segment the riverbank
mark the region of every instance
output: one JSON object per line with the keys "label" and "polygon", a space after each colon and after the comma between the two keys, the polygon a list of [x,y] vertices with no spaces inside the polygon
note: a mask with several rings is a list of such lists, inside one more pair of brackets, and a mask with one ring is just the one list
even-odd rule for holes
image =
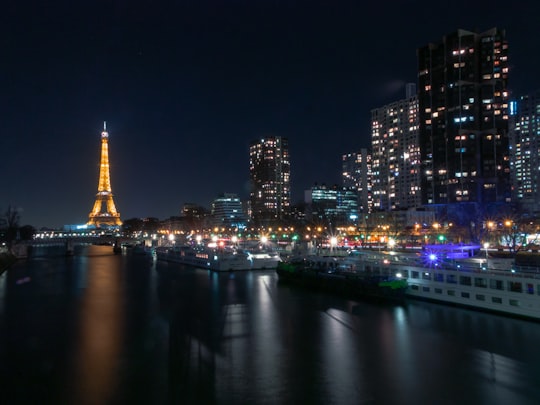
{"label": "riverbank", "polygon": [[16,261],[16,257],[10,253],[5,252],[1,252],[3,253],[0,253],[0,275],[5,271]]}

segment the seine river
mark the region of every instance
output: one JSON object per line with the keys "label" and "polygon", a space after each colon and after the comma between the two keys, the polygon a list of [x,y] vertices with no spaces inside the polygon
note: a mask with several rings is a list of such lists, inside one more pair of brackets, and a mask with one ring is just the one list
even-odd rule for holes
{"label": "seine river", "polygon": [[392,404],[540,404],[540,323],[416,301],[395,305],[353,301],[333,296],[282,285],[273,271],[216,274],[128,254],[113,255],[111,247],[93,246],[73,257],[37,258],[19,262],[0,277],[0,404]]}

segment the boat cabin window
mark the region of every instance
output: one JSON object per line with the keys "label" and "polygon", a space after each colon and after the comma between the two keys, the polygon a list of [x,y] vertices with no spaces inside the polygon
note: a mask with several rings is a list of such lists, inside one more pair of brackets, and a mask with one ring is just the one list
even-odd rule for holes
{"label": "boat cabin window", "polygon": [[475,278],[474,281],[476,287],[486,288],[487,287],[487,283],[486,279],[482,278]]}
{"label": "boat cabin window", "polygon": [[461,285],[465,285],[470,286],[472,284],[472,280],[470,276],[460,276],[460,283]]}
{"label": "boat cabin window", "polygon": [[422,275],[422,279],[427,280],[431,280],[431,274],[427,272],[423,272]]}
{"label": "boat cabin window", "polygon": [[519,300],[514,299],[510,299],[509,302],[510,305],[513,306],[518,306],[519,308],[520,304]]}
{"label": "boat cabin window", "polygon": [[447,293],[447,295],[451,296],[455,296],[455,290],[448,290]]}
{"label": "boat cabin window", "polygon": [[455,275],[451,274],[447,274],[446,279],[447,283],[457,284],[457,279]]}
{"label": "boat cabin window", "polygon": [[435,293],[440,294],[442,294],[442,289],[440,288],[436,288],[434,289]]}
{"label": "boat cabin window", "polygon": [[522,292],[522,284],[521,282],[517,282],[509,281],[508,284],[508,290],[514,292]]}
{"label": "boat cabin window", "polygon": [[435,273],[434,276],[434,281],[440,282],[444,282],[444,275],[440,273]]}
{"label": "boat cabin window", "polygon": [[411,271],[411,278],[416,279],[420,278],[419,277],[419,272],[417,271]]}
{"label": "boat cabin window", "polygon": [[502,304],[502,299],[499,297],[492,297],[492,301],[493,303]]}
{"label": "boat cabin window", "polygon": [[481,294],[476,294],[476,299],[481,301],[485,301],[485,295]]}
{"label": "boat cabin window", "polygon": [[534,294],[534,285],[531,283],[527,283],[526,286],[526,292],[529,294]]}
{"label": "boat cabin window", "polygon": [[490,287],[491,289],[504,290],[503,281],[501,280],[491,279],[490,282]]}
{"label": "boat cabin window", "polygon": [[467,292],[461,292],[461,297],[466,298],[470,298],[470,294]]}

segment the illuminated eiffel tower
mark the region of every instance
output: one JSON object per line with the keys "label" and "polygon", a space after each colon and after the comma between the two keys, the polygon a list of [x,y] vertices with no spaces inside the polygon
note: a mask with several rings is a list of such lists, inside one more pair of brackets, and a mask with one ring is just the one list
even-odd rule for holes
{"label": "illuminated eiffel tower", "polygon": [[120,215],[116,210],[112,195],[109,169],[108,146],[108,133],[106,130],[106,123],[105,121],[103,131],[101,134],[101,159],[99,177],[98,191],[96,195],[96,200],[92,210],[89,215],[89,220],[87,224],[89,226],[101,227],[102,226],[118,226],[122,225],[122,221],[120,219]]}

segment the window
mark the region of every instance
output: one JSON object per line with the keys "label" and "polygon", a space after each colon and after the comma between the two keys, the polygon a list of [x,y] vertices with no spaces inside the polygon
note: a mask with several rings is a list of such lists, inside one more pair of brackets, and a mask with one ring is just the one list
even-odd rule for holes
{"label": "window", "polygon": [[438,294],[442,294],[442,289],[440,288],[436,288],[435,287],[434,292]]}
{"label": "window", "polygon": [[457,277],[455,275],[451,274],[447,274],[446,279],[447,283],[457,284]]}
{"label": "window", "polygon": [[475,278],[474,281],[474,285],[477,287],[486,288],[487,286],[487,281],[483,278]]}
{"label": "window", "polygon": [[514,299],[510,299],[509,302],[509,303],[511,306],[515,306],[519,307],[520,306],[520,302],[518,300]]}
{"label": "window", "polygon": [[501,280],[491,279],[490,282],[490,287],[491,289],[504,290],[503,283],[503,281]]}
{"label": "window", "polygon": [[492,297],[492,301],[493,303],[502,304],[502,299],[498,297]]}
{"label": "window", "polygon": [[425,286],[423,286],[422,289],[423,292],[430,292],[430,288]]}
{"label": "window", "polygon": [[417,285],[411,285],[411,289],[416,291],[419,290],[419,286]]}
{"label": "window", "polygon": [[527,286],[527,291],[525,291],[529,294],[534,294],[534,285],[531,283],[527,283],[526,288]]}
{"label": "window", "polygon": [[419,272],[417,271],[411,271],[411,278],[416,279],[420,278],[419,277]]}
{"label": "window", "polygon": [[423,272],[422,275],[422,279],[427,280],[431,280],[431,276],[430,273],[426,272]]}
{"label": "window", "polygon": [[435,273],[434,276],[434,281],[440,282],[444,282],[444,275],[439,273]]}
{"label": "window", "polygon": [[455,296],[455,290],[448,290],[447,293],[447,295],[451,296]]}
{"label": "window", "polygon": [[470,294],[467,292],[462,292],[461,295],[461,297],[466,298],[470,298]]}
{"label": "window", "polygon": [[521,282],[517,282],[509,281],[508,284],[508,290],[514,292],[522,292],[522,284]]}
{"label": "window", "polygon": [[470,286],[472,284],[470,276],[460,276],[460,283],[461,285],[465,285]]}
{"label": "window", "polygon": [[476,294],[476,299],[480,301],[485,301],[485,295],[481,294]]}

